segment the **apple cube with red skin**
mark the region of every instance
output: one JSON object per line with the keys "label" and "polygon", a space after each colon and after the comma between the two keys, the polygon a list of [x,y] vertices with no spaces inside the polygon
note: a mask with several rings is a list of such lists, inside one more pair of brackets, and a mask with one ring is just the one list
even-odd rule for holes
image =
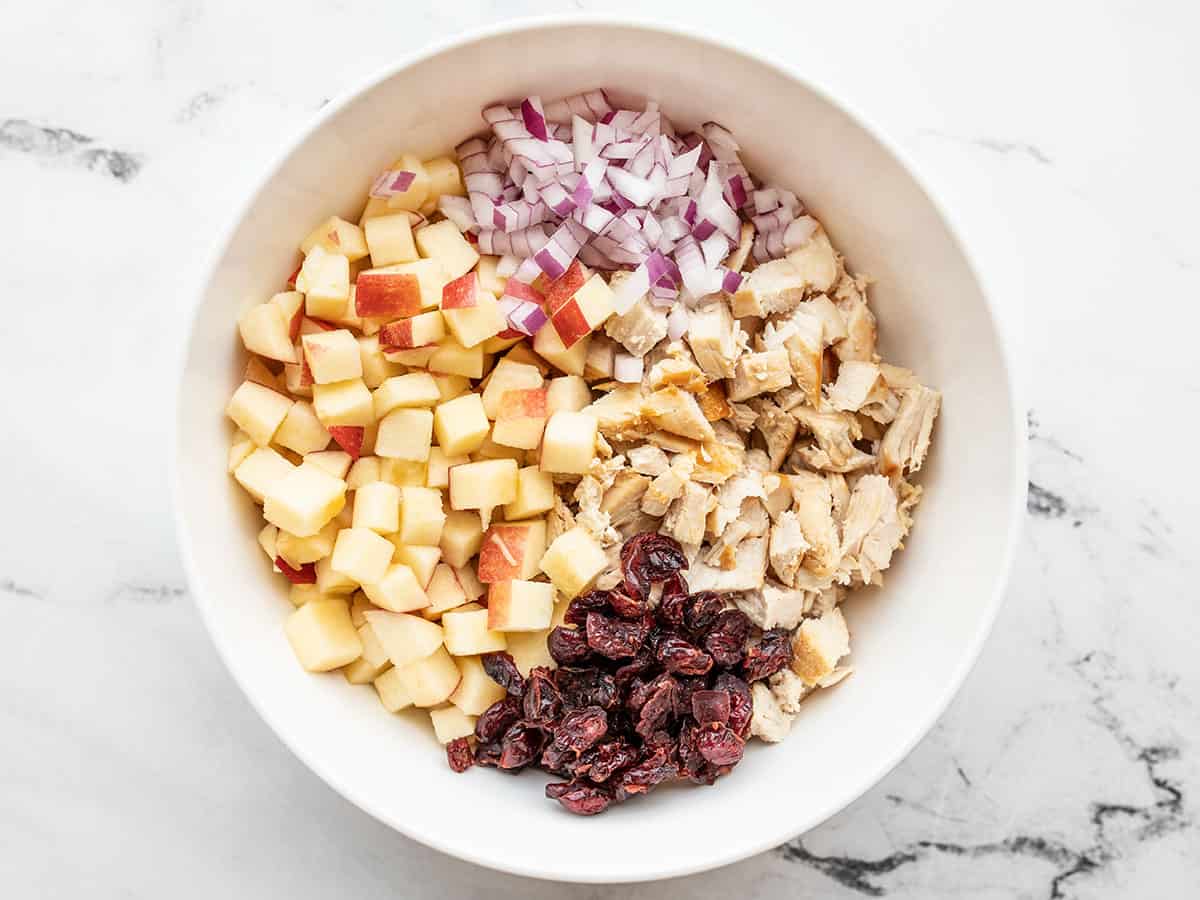
{"label": "apple cube with red skin", "polygon": [[429,606],[422,611],[422,615],[431,619],[439,616],[447,610],[459,607],[467,603],[468,599],[453,569],[447,563],[439,563],[435,568],[429,583],[424,590],[429,600]]}
{"label": "apple cube with red skin", "polygon": [[478,280],[475,272],[469,272],[450,281],[443,287],[441,305],[442,310],[475,308],[478,303],[479,293]]}
{"label": "apple cube with red skin", "polygon": [[494,631],[507,632],[528,632],[548,629],[552,619],[555,595],[553,586],[548,583],[523,580],[511,580],[492,583],[488,594],[488,627]]}
{"label": "apple cube with red skin", "polygon": [[495,424],[492,431],[492,438],[497,444],[522,449],[536,449],[540,443],[547,419],[547,393],[546,388],[508,390],[502,396]]}
{"label": "apple cube with red skin", "polygon": [[287,363],[296,362],[295,352],[291,336],[291,323],[279,305],[269,302],[256,305],[243,314],[239,322],[239,329],[244,345],[249,352]]}
{"label": "apple cube with red skin", "polygon": [[492,525],[488,530],[480,547],[477,574],[481,583],[488,584],[511,580],[529,580],[537,574],[539,563],[546,549],[546,524],[544,520],[535,520],[527,522]]}
{"label": "apple cube with red skin", "polygon": [[547,322],[535,333],[533,341],[533,351],[553,366],[566,374],[582,376],[584,374],[590,334],[584,336],[569,347],[565,345],[552,322]]}
{"label": "apple cube with red skin", "polygon": [[439,544],[444,560],[455,568],[463,567],[480,549],[483,539],[483,530],[479,513],[467,510],[462,511],[450,510],[443,525]]}
{"label": "apple cube with red skin", "polygon": [[420,294],[420,310],[432,310],[438,308],[441,302],[443,286],[450,280],[440,262],[433,259],[419,259],[410,262],[392,265],[370,270],[362,274],[400,274],[411,275],[417,278]]}
{"label": "apple cube with red skin", "polygon": [[323,385],[362,377],[362,358],[357,341],[351,332],[345,328],[302,336],[301,341],[305,356],[315,384]]}
{"label": "apple cube with red skin", "polygon": [[537,466],[527,466],[519,469],[516,499],[504,507],[504,517],[506,521],[513,522],[545,514],[553,508],[555,495],[553,479],[549,473],[541,471]]}
{"label": "apple cube with red skin", "polygon": [[347,602],[339,598],[314,599],[295,610],[289,617],[285,625],[285,634],[302,666],[308,671],[325,672],[351,663],[361,655],[363,648],[357,632],[350,619]]}
{"label": "apple cube with red skin", "polygon": [[383,326],[379,334],[381,344],[387,353],[392,353],[397,350],[406,350],[417,349],[431,346],[442,340],[445,335],[445,320],[442,312],[434,310],[391,322]]}
{"label": "apple cube with red skin", "polygon": [[565,348],[569,349],[605,322],[613,314],[613,293],[601,275],[596,274],[577,290],[552,313],[550,319]]}
{"label": "apple cube with red skin", "polygon": [[584,284],[586,279],[581,263],[576,258],[571,264],[563,275],[551,282],[546,292],[544,305],[547,312],[551,314],[555,313],[567,303]]}
{"label": "apple cube with red skin", "polygon": [[422,301],[420,285],[417,276],[410,273],[368,271],[360,273],[356,281],[355,306],[357,315],[362,316],[394,318],[414,316],[422,311]]}
{"label": "apple cube with red skin", "polygon": [[277,556],[274,562],[275,565],[293,585],[310,584],[316,584],[315,564],[311,563],[300,564],[299,568],[294,568],[281,556]]}
{"label": "apple cube with red skin", "polygon": [[305,306],[305,297],[300,291],[291,290],[274,294],[268,302],[280,309],[288,326],[288,339],[294,342],[299,335],[301,323],[304,316]]}
{"label": "apple cube with red skin", "polygon": [[335,442],[350,456],[351,460],[357,461],[361,456],[365,430],[364,426],[338,426],[334,425],[327,429]]}
{"label": "apple cube with red skin", "polygon": [[481,398],[487,418],[494,420],[498,417],[501,399],[506,392],[513,390],[539,388],[543,386],[542,373],[533,365],[504,358],[498,362],[486,381],[482,391]]}

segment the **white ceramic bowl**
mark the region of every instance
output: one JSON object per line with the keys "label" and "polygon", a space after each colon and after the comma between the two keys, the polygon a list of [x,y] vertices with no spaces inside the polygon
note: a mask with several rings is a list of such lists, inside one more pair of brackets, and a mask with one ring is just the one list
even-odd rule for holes
{"label": "white ceramic bowl", "polygon": [[[941,714],[976,658],[1000,602],[1024,495],[1024,424],[992,305],[943,212],[886,140],[798,76],[746,53],[678,30],[589,19],[518,23],[452,41],[396,67],[326,109],[269,172],[221,242],[199,295],[186,345],[177,415],[175,497],[181,546],[193,593],[222,658],[262,717],[312,770],[357,806],[418,841],[476,863],[525,875],[572,881],[616,882],[675,876],[719,866],[768,849],[816,825],[862,794],[903,758]],[[244,364],[234,325],[241,309],[279,290],[295,261],[297,243],[316,222],[332,213],[356,218],[366,183],[401,151],[434,156],[480,129],[484,104],[534,93],[550,98],[599,85],[629,99],[650,96],[680,125],[718,119],[741,139],[751,171],[798,192],[857,270],[879,279],[873,295],[885,358],[913,368],[946,396],[932,455],[920,478],[926,489],[915,532],[881,590],[866,591],[847,602],[857,672],[841,686],[808,699],[789,740],[775,747],[755,743],[734,773],[711,788],[665,789],[594,818],[575,818],[542,797],[542,776],[507,777],[484,769],[452,774],[423,716],[388,716],[370,689],[350,686],[339,676],[314,677],[300,670],[281,631],[288,605],[283,579],[271,574],[254,539],[260,514],[224,472],[230,426],[221,413]]]}

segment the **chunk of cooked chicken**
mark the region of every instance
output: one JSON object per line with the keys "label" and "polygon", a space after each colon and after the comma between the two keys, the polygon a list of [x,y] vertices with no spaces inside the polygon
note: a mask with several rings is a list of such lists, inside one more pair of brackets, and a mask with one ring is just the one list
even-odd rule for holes
{"label": "chunk of cooked chicken", "polygon": [[794,510],[783,512],[771,527],[769,547],[769,564],[779,581],[790,587],[795,585],[795,580],[809,546],[803,535],[798,515]]}
{"label": "chunk of cooked chicken", "polygon": [[738,318],[751,316],[764,317],[775,314],[789,312],[802,302],[810,281],[793,263],[786,259],[777,259],[760,265],[744,277],[733,297],[731,304],[733,315]]}
{"label": "chunk of cooked chicken", "polygon": [[787,351],[782,348],[760,352],[743,354],[737,361],[732,382],[728,391],[729,400],[739,402],[761,394],[778,390],[792,383],[791,369]]}
{"label": "chunk of cooked chicken", "polygon": [[724,421],[712,422],[716,439],[702,444],[694,453],[696,464],[692,478],[699,482],[712,485],[721,485],[745,466],[746,450],[744,443],[730,424]]}
{"label": "chunk of cooked chicken", "polygon": [[919,471],[927,454],[933,425],[940,408],[941,396],[939,392],[922,386],[903,391],[898,412],[883,436],[879,452],[879,472],[888,476]]}
{"label": "chunk of cooked chicken", "polygon": [[786,459],[799,429],[799,422],[795,415],[772,404],[760,412],[756,425],[764,440],[771,468],[776,470],[780,468]]}
{"label": "chunk of cooked chicken", "polygon": [[844,520],[849,501],[850,491],[845,475],[841,473],[826,473],[825,478],[829,486],[832,499],[833,513],[834,520],[840,527]]}
{"label": "chunk of cooked chicken", "polygon": [[627,540],[637,534],[644,532],[657,532],[661,524],[661,517],[654,517],[640,511],[634,518],[623,524],[616,526],[623,540]]}
{"label": "chunk of cooked chicken", "polygon": [[782,742],[789,734],[796,715],[784,712],[771,690],[767,682],[760,680],[751,684],[752,715],[749,734],[769,743]]}
{"label": "chunk of cooked chicken", "polygon": [[737,519],[741,512],[743,501],[749,498],[765,499],[766,494],[764,488],[762,473],[750,468],[739,472],[724,482],[717,490],[715,506],[709,516],[709,531],[719,537],[732,521]]}
{"label": "chunk of cooked chicken", "polygon": [[792,507],[793,499],[790,481],[791,476],[781,473],[774,473],[764,479],[764,488],[767,492],[767,496],[764,501],[764,505],[772,521],[776,521],[781,514]]}
{"label": "chunk of cooked chicken", "polygon": [[588,343],[583,376],[588,382],[604,381],[613,377],[615,356],[618,344],[604,334],[592,334]]}
{"label": "chunk of cooked chicken", "polygon": [[728,305],[719,298],[706,302],[689,312],[687,340],[701,369],[711,378],[733,378],[735,363],[742,350],[739,334],[740,329],[736,326]]}
{"label": "chunk of cooked chicken", "polygon": [[789,668],[785,668],[767,678],[767,683],[781,710],[790,715],[796,715],[799,711],[799,703],[814,690],[804,683],[802,679]]}
{"label": "chunk of cooked chicken", "polygon": [[715,436],[713,426],[704,415],[694,395],[675,386],[668,386],[657,390],[644,400],[642,411],[643,416],[654,424],[657,428],[698,441],[712,440]]}
{"label": "chunk of cooked chicken", "polygon": [[898,501],[889,481],[881,475],[865,475],[856,482],[850,497],[843,528],[841,569],[866,584],[882,584],[880,572],[889,566],[893,552],[901,546],[906,530],[899,516]]}
{"label": "chunk of cooked chicken", "polygon": [[710,566],[701,559],[697,559],[688,570],[687,579],[691,591],[711,590],[719,593],[754,590],[761,587],[764,580],[767,562],[767,538],[760,537],[743,540],[737,548],[735,566],[731,569]]}
{"label": "chunk of cooked chicken", "polygon": [[803,563],[805,568],[819,578],[832,576],[837,568],[840,557],[840,544],[838,530],[833,518],[833,500],[829,483],[825,477],[811,472],[802,472],[789,476],[788,482],[792,492],[794,507],[800,528],[808,547]]}
{"label": "chunk of cooked chicken", "polygon": [[650,482],[640,501],[641,512],[654,516],[662,516],[666,514],[669,507],[683,492],[685,486],[689,481],[695,465],[694,460],[686,454],[679,454],[672,461],[670,466]]}
{"label": "chunk of cooked chicken", "polygon": [[837,282],[841,269],[840,259],[833,247],[823,227],[818,227],[806,243],[788,253],[786,259],[799,274],[807,292],[825,292]]}
{"label": "chunk of cooked chicken", "polygon": [[807,407],[798,407],[791,412],[814,437],[821,454],[806,455],[806,461],[815,467],[825,470],[840,472],[852,471],[872,464],[875,458],[855,447],[853,442],[862,436],[861,426],[853,415],[838,411],[819,412]]}
{"label": "chunk of cooked chicken", "polygon": [[600,503],[600,510],[609,515],[612,526],[617,527],[630,521],[640,514],[640,502],[650,483],[650,478],[629,469],[623,469],[617,472],[612,482],[607,488]]}
{"label": "chunk of cooked chicken", "polygon": [[727,400],[723,383],[719,381],[714,381],[706,386],[704,390],[696,393],[697,402],[703,414],[708,421],[713,422],[729,418],[733,411]]}
{"label": "chunk of cooked chicken", "polygon": [[559,536],[575,527],[575,516],[556,490],[553,506],[548,515],[547,524],[547,546]]}
{"label": "chunk of cooked chicken", "polygon": [[651,368],[646,378],[647,387],[655,391],[666,386],[674,386],[695,394],[703,393],[708,386],[707,378],[688,353],[688,358],[668,357],[656,362]]}
{"label": "chunk of cooked chicken", "polygon": [[631,448],[627,453],[631,468],[636,472],[644,475],[653,476],[659,475],[666,471],[671,463],[665,451],[653,445],[647,444]]}
{"label": "chunk of cooked chicken", "polygon": [[807,314],[820,319],[822,326],[822,342],[826,348],[848,337],[848,330],[843,314],[829,297],[824,294],[817,294],[805,302],[800,309]]}
{"label": "chunk of cooked chicken", "polygon": [[793,637],[792,644],[793,652],[792,669],[808,686],[815,686],[833,671],[840,659],[849,653],[849,631],[840,609],[836,608],[817,618],[805,619]]}
{"label": "chunk of cooked chicken", "polygon": [[585,528],[602,547],[607,547],[621,539],[612,523],[610,513],[602,507],[604,497],[622,471],[626,471],[624,457],[619,455],[606,460],[594,459],[588,472],[580,480],[574,491],[574,497],[578,510],[575,517],[575,524]]}
{"label": "chunk of cooked chicken", "polygon": [[747,591],[734,597],[734,602],[756,625],[764,630],[777,627],[792,629],[798,625],[811,603],[810,596],[805,591],[784,586],[768,579],[759,589]]}
{"label": "chunk of cooked chicken", "polygon": [[587,406],[584,411],[596,418],[600,433],[614,440],[632,440],[646,436],[654,427],[643,415],[644,394],[640,385],[619,385]]}
{"label": "chunk of cooked chicken", "polygon": [[711,494],[711,490],[703,485],[690,481],[685,484],[682,494],[673,501],[664,518],[661,530],[683,544],[699,544],[703,541]]}
{"label": "chunk of cooked chicken", "polygon": [[806,304],[802,304],[787,319],[768,324],[764,330],[763,343],[768,348],[783,347],[787,352],[792,375],[805,401],[814,406],[819,406],[823,376],[824,345],[822,320],[805,309]]}
{"label": "chunk of cooked chicken", "polygon": [[738,245],[727,257],[723,264],[727,268],[735,272],[740,272],[744,266],[752,249],[755,233],[754,226],[748,222],[741,225]]}
{"label": "chunk of cooked chicken", "polygon": [[880,371],[888,387],[896,391],[912,388],[916,388],[922,386],[914,373],[907,369],[880,361],[879,365]]}
{"label": "chunk of cooked chicken", "polygon": [[860,412],[877,422],[885,424],[894,419],[900,403],[898,395],[889,388],[878,364],[856,360],[847,360],[840,365],[836,382],[829,387],[827,394],[828,402],[834,409],[849,412]]}
{"label": "chunk of cooked chicken", "polygon": [[[621,315],[613,315],[605,322],[605,331],[608,336],[622,345],[627,352],[637,357],[643,357],[661,340],[668,334],[667,311],[654,306],[647,295],[642,295],[628,311]],[[625,273],[618,272],[613,275],[614,280]]]}
{"label": "chunk of cooked chicken", "polygon": [[911,530],[913,524],[912,511],[918,504],[923,494],[923,486],[911,484],[902,477],[894,480],[893,485],[898,497],[898,513],[902,524],[906,532]]}
{"label": "chunk of cooked chicken", "polygon": [[745,403],[730,403],[731,413],[729,420],[738,432],[745,433],[750,431],[756,423],[759,412]]}
{"label": "chunk of cooked chicken", "polygon": [[835,345],[834,350],[840,360],[874,361],[877,357],[875,352],[876,338],[876,321],[865,300],[865,282],[845,276],[841,281],[835,294],[835,301],[845,320],[848,334],[846,338]]}

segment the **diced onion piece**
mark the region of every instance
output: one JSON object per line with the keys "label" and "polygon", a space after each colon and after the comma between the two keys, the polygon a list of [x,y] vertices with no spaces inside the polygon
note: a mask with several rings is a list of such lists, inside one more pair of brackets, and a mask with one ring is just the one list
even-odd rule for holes
{"label": "diced onion piece", "polygon": [[613,366],[613,373],[616,381],[630,384],[639,383],[643,377],[644,367],[644,359],[625,352],[618,352],[614,355]]}

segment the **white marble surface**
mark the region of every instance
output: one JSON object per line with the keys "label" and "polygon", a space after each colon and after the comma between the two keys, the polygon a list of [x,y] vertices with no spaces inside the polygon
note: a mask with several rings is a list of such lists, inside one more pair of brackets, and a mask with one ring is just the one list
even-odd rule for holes
{"label": "white marble surface", "polygon": [[349,806],[300,765],[257,719],[221,667],[187,595],[173,541],[164,471],[174,334],[203,250],[270,155],[324,102],[398,54],[464,28],[536,11],[647,11],[644,2],[483,2],[132,0],[97,5],[50,1],[5,5],[0,77],[0,289],[8,314],[0,334],[7,440],[0,447],[0,604],[6,648],[0,656],[0,884],[6,897],[414,896],[581,897],[1149,897],[1187,894],[1200,881],[1199,608],[1194,593],[1199,504],[1190,468],[1200,376],[1195,359],[1200,257],[1193,244],[1200,135],[1192,111],[1200,67],[1192,45],[1200,14],[1179,2],[856,3],[659,4],[655,11],[794,59],[889,130],[946,191],[971,236],[1012,259],[997,281],[1014,331],[1027,328],[1032,463],[1028,526],[1005,608],[977,669],[942,722],[897,770],[857,803],[802,840],[713,874],[632,889],[572,888],[492,874],[410,843]]}

